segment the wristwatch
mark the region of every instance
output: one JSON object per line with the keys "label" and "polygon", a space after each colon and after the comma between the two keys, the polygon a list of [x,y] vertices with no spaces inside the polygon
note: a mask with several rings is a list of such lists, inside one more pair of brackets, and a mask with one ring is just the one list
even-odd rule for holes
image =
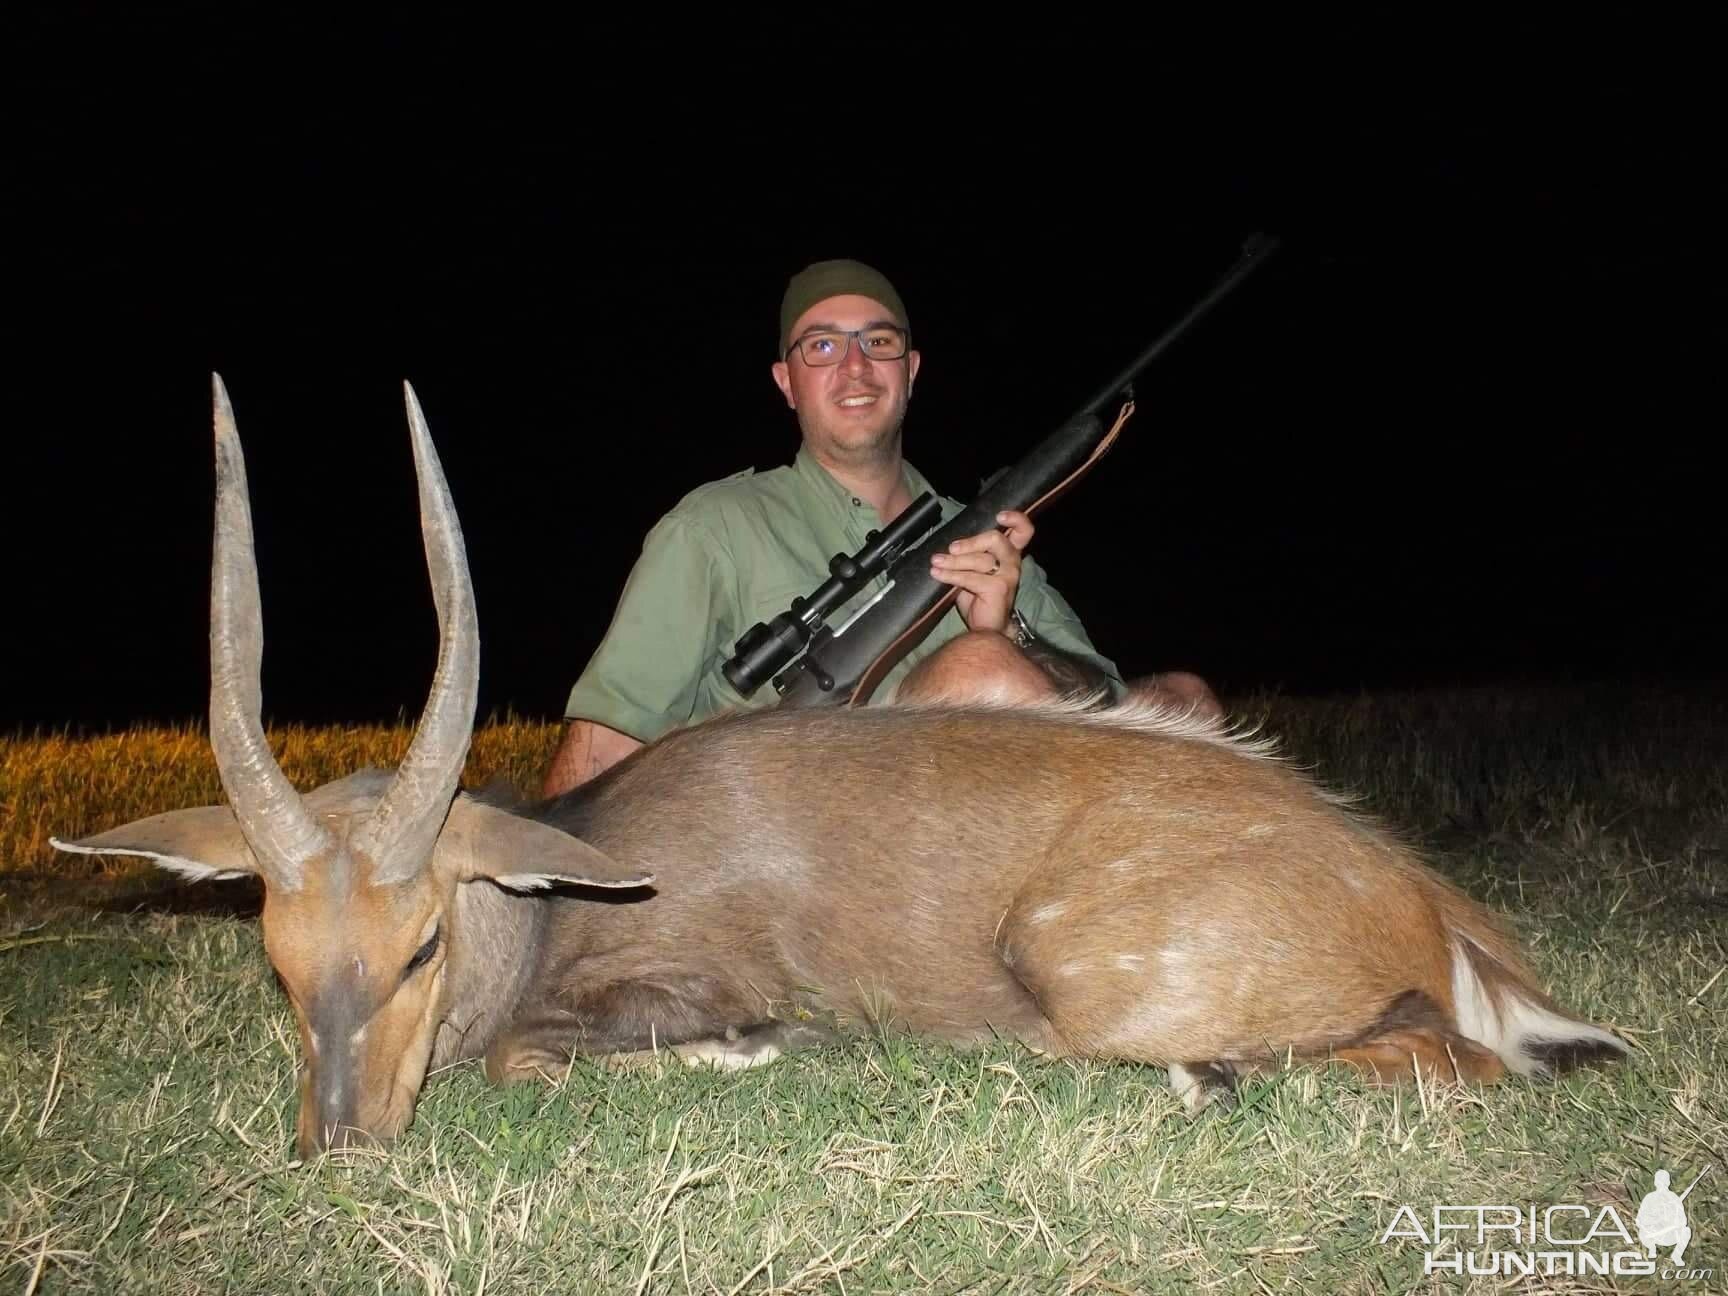
{"label": "wristwatch", "polygon": [[1008,628],[1009,636],[1016,645],[1023,649],[1030,648],[1037,638],[1020,612],[1017,608],[1013,610]]}

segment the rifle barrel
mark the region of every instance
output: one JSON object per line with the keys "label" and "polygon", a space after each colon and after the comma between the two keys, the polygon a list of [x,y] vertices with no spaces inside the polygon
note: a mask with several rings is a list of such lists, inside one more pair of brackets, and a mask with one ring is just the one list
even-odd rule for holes
{"label": "rifle barrel", "polygon": [[1081,414],[1100,414],[1123,390],[1131,386],[1135,377],[1196,322],[1231,292],[1240,280],[1255,269],[1278,248],[1281,240],[1275,236],[1257,233],[1245,241],[1241,260],[1217,281],[1213,288],[1158,337],[1131,363],[1096,392],[1080,409]]}
{"label": "rifle barrel", "polygon": [[1699,1174],[1686,1189],[1685,1191],[1680,1194],[1678,1200],[1683,1203],[1686,1198],[1708,1171],[1712,1167],[1708,1163]]}

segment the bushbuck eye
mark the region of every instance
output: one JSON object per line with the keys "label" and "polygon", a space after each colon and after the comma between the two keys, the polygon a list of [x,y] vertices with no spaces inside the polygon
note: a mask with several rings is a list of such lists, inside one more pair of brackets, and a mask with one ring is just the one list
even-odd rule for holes
{"label": "bushbuck eye", "polygon": [[427,940],[414,954],[407,965],[403,975],[405,979],[414,972],[431,958],[437,947],[439,936],[439,929],[435,928],[432,934]]}

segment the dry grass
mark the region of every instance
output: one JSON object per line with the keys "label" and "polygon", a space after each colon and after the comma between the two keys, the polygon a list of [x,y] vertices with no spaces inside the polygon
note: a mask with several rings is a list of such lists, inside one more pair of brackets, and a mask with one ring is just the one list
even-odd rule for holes
{"label": "dry grass", "polygon": [[[1419,1248],[1378,1242],[1399,1203],[1612,1203],[1629,1222],[1655,1167],[1671,1167],[1680,1186],[1714,1164],[1687,1204],[1696,1234],[1689,1262],[1715,1271],[1691,1290],[1721,1289],[1728,1270],[1728,1107],[1723,1084],[1728,912],[1728,733],[1719,704],[1691,699],[1453,698],[1303,704],[1260,698],[1245,704],[1298,756],[1418,839],[1441,868],[1514,917],[1540,970],[1574,1007],[1623,1031],[1638,1047],[1633,1064],[1544,1086],[1386,1091],[1305,1069],[1250,1082],[1238,1110],[1190,1121],[1150,1069],[1042,1060],[1007,1046],[967,1052],[874,1037],[749,1073],[716,1074],[656,1063],[616,1071],[582,1063],[558,1087],[493,1090],[470,1064],[431,1079],[414,1126],[390,1152],[301,1166],[291,1160],[296,1035],[244,901],[225,913],[213,887],[168,890],[130,865],[51,855],[44,841],[217,796],[215,774],[199,732],[0,740],[0,1260],[0,1280],[22,1291],[296,1292],[781,1291],[1398,1291],[1424,1288]],[[300,787],[400,756],[403,730],[284,730],[276,747]],[[503,723],[479,731],[468,778],[531,781],[556,736],[549,726]],[[1605,1290],[1601,1278],[1528,1282],[1537,1290]]]}

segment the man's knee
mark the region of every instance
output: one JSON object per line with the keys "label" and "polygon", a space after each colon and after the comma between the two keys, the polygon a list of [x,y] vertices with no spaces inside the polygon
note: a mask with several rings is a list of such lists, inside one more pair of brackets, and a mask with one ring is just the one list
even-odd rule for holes
{"label": "man's knee", "polygon": [[1223,706],[1207,682],[1198,675],[1184,671],[1171,671],[1135,679],[1130,682],[1129,695],[1132,700],[1154,703],[1169,709],[1193,712],[1199,716],[1221,718],[1225,715]]}
{"label": "man's knee", "polygon": [[998,703],[1018,704],[1054,697],[1055,687],[1043,671],[1004,636],[988,631],[969,631],[949,641],[907,674],[894,695],[895,702]]}

